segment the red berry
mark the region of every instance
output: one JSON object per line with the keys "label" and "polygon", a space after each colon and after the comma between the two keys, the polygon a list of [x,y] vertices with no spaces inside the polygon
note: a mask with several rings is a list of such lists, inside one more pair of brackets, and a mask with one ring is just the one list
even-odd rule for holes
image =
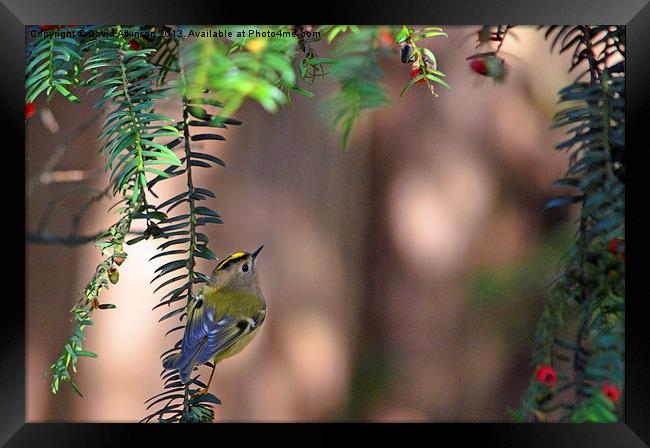
{"label": "red berry", "polygon": [[[413,79],[422,74],[422,72],[421,68],[417,67],[418,68],[412,68],[411,71],[410,75],[411,79]],[[415,83],[418,83],[425,82],[424,78],[420,79]]]}
{"label": "red berry", "polygon": [[129,45],[132,50],[136,50],[136,51],[140,49],[141,47],[139,43],[136,40],[132,39],[129,41]]}
{"label": "red berry", "polygon": [[619,238],[616,238],[609,241],[607,248],[609,252],[615,255],[620,254],[621,250],[620,246],[624,244],[624,240],[623,240]]}
{"label": "red berry", "polygon": [[557,375],[554,369],[549,365],[542,365],[537,368],[536,374],[536,380],[541,383],[545,384],[548,386],[554,386],[557,380]]}
{"label": "red berry", "polygon": [[481,58],[476,58],[478,59],[471,59],[470,62],[470,66],[471,70],[481,75],[486,76],[489,74],[487,64],[485,59]]}
{"label": "red berry", "polygon": [[613,386],[609,384],[604,384],[601,389],[601,391],[610,401],[614,403],[618,401],[620,397],[620,391],[618,387],[617,386]]}
{"label": "red berry", "polygon": [[34,115],[36,110],[35,106],[36,105],[32,102],[26,104],[24,109],[25,119],[29,119],[30,118]]}

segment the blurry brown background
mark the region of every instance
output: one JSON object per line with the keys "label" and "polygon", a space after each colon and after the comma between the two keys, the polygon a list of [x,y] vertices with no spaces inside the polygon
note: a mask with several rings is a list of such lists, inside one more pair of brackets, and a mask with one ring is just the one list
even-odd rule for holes
{"label": "blurry brown background", "polygon": [[[571,235],[571,215],[541,210],[546,200],[560,193],[550,184],[565,171],[566,156],[553,150],[563,133],[548,130],[555,106],[557,90],[571,81],[566,58],[550,53],[543,36],[532,28],[518,27],[502,48],[511,74],[502,86],[470,72],[465,58],[474,53],[474,27],[444,27],[450,37],[429,42],[452,88],[433,99],[422,84],[414,86],[401,100],[398,95],[409,78],[409,68],[396,57],[383,63],[393,104],[367,115],[355,128],[349,151],[339,149],[339,136],[327,129],[317,103],[336,86],[327,80],[314,84],[315,99],[295,98],[295,107],[271,116],[252,103],[236,114],[245,124],[223,132],[228,141],[204,143],[207,150],[225,160],[227,167],[198,171],[196,184],[214,190],[218,197],[209,204],[223,216],[225,225],[207,227],[213,251],[221,257],[238,250],[252,250],[265,244],[258,267],[270,314],[258,338],[241,354],[218,366],[211,389],[225,403],[216,410],[217,421],[365,420],[508,421],[507,407],[516,407],[530,375],[530,345],[548,283]],[[136,421],[146,415],[144,401],[161,390],[159,355],[176,341],[178,334],[162,337],[176,322],[157,323],[165,310],[150,311],[160,298],[149,284],[159,263],[148,261],[159,242],[146,241],[129,248],[119,282],[103,295],[102,302],[116,304],[118,309],[95,312],[95,325],[87,328],[86,348],[99,354],[97,359],[81,358],[75,380],[87,398],[78,398],[65,383],[55,397],[43,375],[58,356],[71,330],[69,311],[99,262],[99,251],[91,244],[67,247],[27,243],[27,417],[29,421]],[[36,178],[69,132],[92,119],[95,97],[81,96],[82,105],[70,105],[56,97],[49,106],[37,103],[37,116],[27,123],[26,178]],[[57,235],[69,233],[71,218],[94,191],[106,185],[102,170],[89,181],[37,184],[27,198],[28,230],[35,233],[48,206],[52,205],[47,231]],[[96,121],[69,145],[54,170],[91,170],[103,166],[96,145],[99,125]],[[113,202],[109,198],[94,205],[80,223],[80,234],[91,235],[113,223],[117,215],[105,212]],[[181,190],[183,178],[158,184],[157,193],[164,199]],[[163,112],[178,117],[177,98]]]}

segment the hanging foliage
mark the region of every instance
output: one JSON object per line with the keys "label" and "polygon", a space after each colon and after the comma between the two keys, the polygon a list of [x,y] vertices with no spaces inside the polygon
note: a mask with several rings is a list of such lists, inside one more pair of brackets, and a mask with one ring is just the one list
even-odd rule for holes
{"label": "hanging foliage", "polygon": [[[216,196],[212,190],[195,185],[194,171],[226,166],[219,156],[196,148],[193,142],[225,140],[219,131],[242,123],[230,117],[249,99],[273,113],[291,102],[291,92],[310,97],[314,95],[298,83],[312,84],[316,78],[334,78],[341,90],[324,102],[343,132],[343,146],[347,146],[353,126],[362,112],[388,103],[388,96],[380,82],[381,76],[377,56],[387,56],[396,36],[384,27],[324,26],[299,25],[264,27],[184,27],[162,26],[71,26],[43,25],[36,28],[26,50],[25,118],[34,116],[36,99],[44,95],[48,101],[57,93],[74,103],[79,103],[78,90],[101,93],[95,108],[104,115],[97,143],[110,183],[98,198],[111,194],[117,201],[110,210],[120,215],[113,225],[94,239],[103,257],[71,313],[75,329],[52,368],[51,392],[56,393],[64,380],[81,396],[81,392],[72,379],[79,357],[97,357],[96,353],[83,349],[84,329],[92,324],[95,310],[114,309],[116,305],[101,302],[101,292],[119,282],[119,271],[127,257],[126,248],[146,239],[160,240],[159,252],[149,260],[163,263],[155,270],[155,293],[161,292],[160,303],[153,309],[166,308],[160,322],[173,318],[182,321],[166,334],[182,331],[184,317],[200,286],[209,278],[197,269],[197,259],[217,261],[203,228],[210,224],[222,224],[222,217],[208,205]],[[141,421],[178,422],[211,422],[215,416],[213,406],[222,402],[210,393],[195,395],[199,387],[205,388],[198,373],[184,386],[175,371],[162,371],[163,391],[145,402],[150,413]],[[414,45],[426,80],[445,85],[431,51],[415,46],[417,41],[434,36],[429,29],[417,30],[403,26],[402,37]],[[180,176],[185,179],[185,188],[167,199],[158,197],[156,184]],[[161,104],[175,100],[182,119],[178,122],[159,111]],[[318,57],[313,46],[324,36],[333,47],[331,58]],[[179,340],[162,357],[179,351]],[[144,222],[143,232],[132,228],[135,222]],[[259,37],[272,32],[276,38]],[[219,38],[200,38],[215,33]],[[437,27],[434,35],[445,35]]]}

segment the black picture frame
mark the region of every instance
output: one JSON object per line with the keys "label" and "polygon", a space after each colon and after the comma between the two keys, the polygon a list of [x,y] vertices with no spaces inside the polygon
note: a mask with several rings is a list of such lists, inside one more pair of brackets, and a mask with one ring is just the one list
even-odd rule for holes
{"label": "black picture frame", "polygon": [[[247,7],[240,2],[222,3],[187,0],[180,2],[144,0],[76,1],[59,4],[43,0],[3,0],[0,10],[2,50],[2,116],[5,138],[3,167],[20,166],[24,145],[23,94],[25,25],[41,23],[178,23],[189,24],[226,23],[356,23],[363,24],[394,23],[441,24],[445,25],[510,23],[526,25],[543,24],[625,24],[627,28],[626,86],[627,146],[648,146],[640,128],[648,112],[650,71],[648,60],[650,45],[650,6],[646,0],[615,2],[610,0],[496,1],[455,0],[447,3],[419,1],[380,4],[373,2],[276,3],[252,3]],[[239,425],[193,425],[83,424],[25,423],[25,308],[18,291],[4,294],[0,337],[0,443],[10,447],[81,446],[113,446],[134,441],[141,435],[150,443],[170,444],[174,437],[186,446],[235,440],[245,444],[294,441],[298,443],[340,443],[348,433],[357,432],[360,437],[386,442],[390,438],[402,442],[415,441],[436,444],[446,440],[458,443],[472,436],[483,445],[522,447],[641,447],[650,444],[650,387],[649,330],[643,310],[644,294],[630,294],[644,253],[635,235],[635,220],[628,218],[627,259],[626,385],[625,424],[590,425],[562,424],[360,424],[253,425],[256,435]],[[13,251],[11,245],[20,245],[19,238],[6,238],[4,284],[16,284],[21,270],[25,277],[39,275],[25,271],[25,260],[20,264],[20,247]],[[25,204],[17,190],[24,178],[3,168],[3,201],[7,209],[18,210]],[[25,232],[24,222],[13,218],[2,220],[3,236]],[[628,162],[626,178],[635,183],[635,166]],[[9,146],[7,137],[10,133],[17,136],[17,144]],[[637,212],[628,206],[628,214]]]}

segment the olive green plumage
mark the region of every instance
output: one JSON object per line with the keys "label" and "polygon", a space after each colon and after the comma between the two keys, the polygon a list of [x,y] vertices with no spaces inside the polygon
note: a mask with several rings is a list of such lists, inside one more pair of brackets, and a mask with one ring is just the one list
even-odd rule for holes
{"label": "olive green plumage", "polygon": [[195,366],[203,364],[212,359],[215,365],[219,362],[240,352],[257,334],[266,314],[266,303],[260,288],[256,265],[256,258],[263,246],[253,253],[241,252],[234,253],[220,262],[213,272],[209,282],[204,286],[190,305],[180,352],[165,359],[163,365],[165,369],[178,369],[181,381],[187,383]]}

